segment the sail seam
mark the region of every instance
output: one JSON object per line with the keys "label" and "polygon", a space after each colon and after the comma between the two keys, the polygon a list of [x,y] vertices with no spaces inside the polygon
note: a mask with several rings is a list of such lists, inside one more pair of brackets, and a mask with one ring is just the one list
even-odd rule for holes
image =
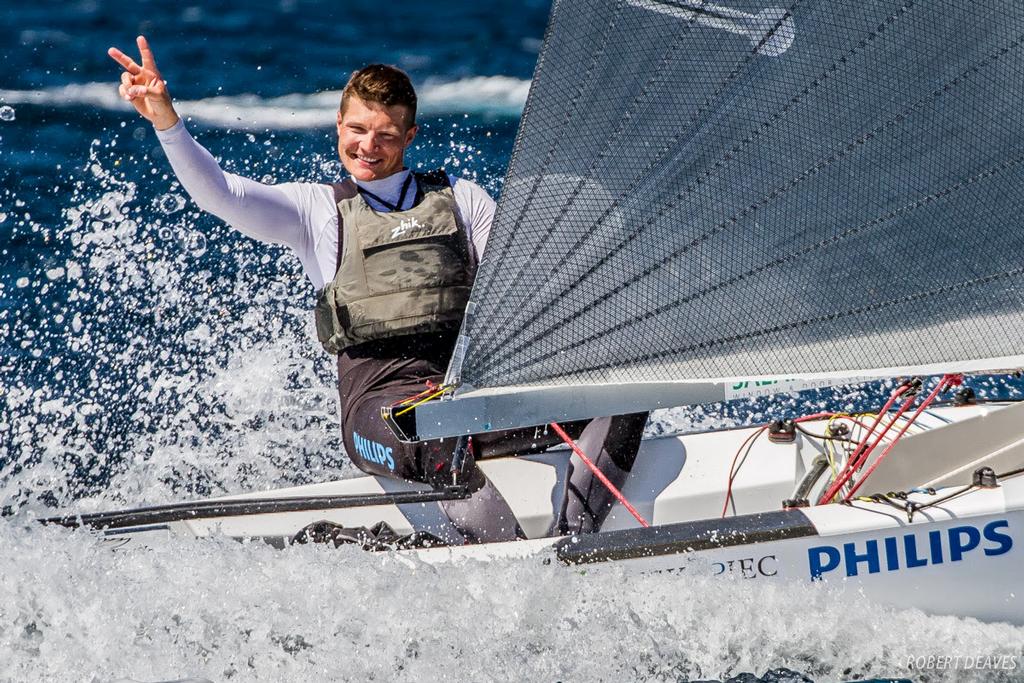
{"label": "sail seam", "polygon": [[[573,344],[594,341],[615,333],[636,323],[643,322],[678,307],[692,302],[706,295],[717,292],[750,277],[814,252],[836,244],[856,235],[923,207],[1024,163],[1024,155],[1007,161],[965,180],[926,196],[913,203],[898,208],[884,215],[796,251],[763,264],[691,295],[666,304],[643,315],[627,319],[606,330],[594,335],[574,340]],[[531,360],[531,364],[537,363],[557,355],[570,347],[562,346]],[[597,302],[603,301],[606,297],[601,297]]]}
{"label": "sail seam", "polygon": [[[600,151],[593,158],[588,168],[583,172],[563,203],[559,212],[552,220],[553,225],[560,224],[598,164],[605,159],[608,151],[625,130],[626,123],[631,119],[630,112],[636,110],[638,104],[648,96],[650,84],[663,75],[661,70],[654,70],[635,97]],[[646,168],[641,171],[627,189],[621,192],[595,221],[594,226],[599,225],[618,205],[619,200],[631,193],[641,182],[643,178],[678,141],[705,114],[711,110],[711,105],[753,56],[749,55],[729,75],[716,90],[690,118],[686,125],[661,148]],[[681,45],[681,41],[689,35],[697,17],[696,12],[692,18],[685,22],[659,60],[661,67],[666,67],[669,59]],[[519,271],[534,260],[547,244],[550,233],[546,233],[536,241],[532,253],[524,259]],[[567,251],[572,254],[587,237],[582,235]],[[520,221],[531,203],[528,198],[516,222]],[[511,310],[503,322],[508,323],[516,313]],[[491,346],[481,346],[481,352],[486,354]],[[545,169],[551,161],[549,156],[541,167]],[[700,0],[699,5],[702,9],[707,4],[706,0]],[[499,296],[503,296],[508,289],[507,284]],[[515,277],[507,279],[509,284],[515,281]],[[536,177],[539,184],[541,175]]]}
{"label": "sail seam", "polygon": [[[901,124],[926,105],[947,94],[964,80],[1021,45],[1024,40],[1023,35],[1012,43],[962,72],[948,82],[917,101],[912,106],[856,139],[785,184],[779,186],[756,203],[746,207],[712,229],[697,237],[618,285],[593,301],[592,305],[608,300],[642,280],[673,260],[683,256],[706,241],[756,212],[809,178],[813,177],[825,168],[856,151],[864,149],[866,144],[888,130]],[[586,270],[583,275],[542,310],[535,315],[535,320],[553,307],[560,297],[570,293],[611,258],[615,251],[624,248],[638,237],[654,222],[650,218],[646,223],[621,241],[616,247]],[[543,330],[509,349],[507,354],[512,355],[528,347],[554,330],[582,316],[587,310],[583,309],[551,323]],[[691,185],[687,191],[695,188]]]}
{"label": "sail seam", "polygon": [[[785,323],[768,328],[697,343],[684,347],[642,355],[625,361],[618,359],[615,365],[620,365],[627,361],[632,363],[655,360],[670,354],[686,353],[765,336],[814,324],[839,320],[853,316],[874,312],[895,306],[922,301],[926,299],[967,289],[999,280],[1024,274],[1024,267],[1013,269],[951,284],[946,286],[893,299],[857,307],[843,311]],[[551,379],[579,373],[603,369],[611,366],[604,364],[577,368],[571,373],[558,373],[550,375]],[[523,364],[523,369],[532,366],[531,362]]]}
{"label": "sail seam", "polygon": [[[780,121],[809,94],[817,89],[839,71],[839,67],[875,41],[885,30],[913,8],[916,0],[907,0],[901,8],[886,18],[874,32],[863,38],[843,56],[817,75],[801,92],[794,96],[781,108],[759,124],[747,137],[728,151],[710,168],[706,168],[680,193],[670,202],[658,207],[654,215],[659,218],[683,200],[717,172],[728,166],[745,149]],[[534,321],[540,318],[556,304],[559,299],[572,292],[605,264],[614,252],[627,246],[642,235],[653,221],[653,217],[624,238],[604,257],[583,272],[577,280],[569,285],[533,316]],[[669,150],[682,135],[681,131],[638,176],[636,180],[620,195],[620,199],[635,190],[644,176],[664,158],[664,151]],[[553,324],[527,341],[514,348],[510,354],[525,348],[558,326],[573,319],[569,318]],[[618,205],[616,200],[594,221],[594,228],[602,224]],[[481,343],[481,355],[489,355],[500,340],[492,341],[486,338]],[[708,100],[716,99],[739,69],[735,69]],[[588,235],[580,236],[568,252],[578,250]],[[799,0],[789,7],[784,18],[790,16],[799,3]],[[686,125],[690,126],[696,121],[694,116]],[[710,238],[720,230],[705,235]],[[744,65],[754,55],[748,55]],[[535,248],[533,258],[540,251]],[[773,31],[782,23],[780,19]],[[718,227],[724,229],[727,223]]]}
{"label": "sail seam", "polygon": [[[560,128],[564,129],[572,120],[579,108],[579,102],[585,91],[585,87],[591,80],[594,70],[606,53],[605,46],[610,32],[626,3],[621,0],[610,18],[606,23],[602,31],[598,47],[594,52],[590,61],[581,78],[574,94],[568,101]],[[547,169],[554,158],[564,136],[556,136],[539,167],[542,172],[537,174],[516,219],[504,221],[513,228],[508,231],[510,240],[515,234],[514,226],[518,225],[523,216],[532,205],[532,201],[543,178],[543,171]],[[516,281],[518,273],[505,279],[508,284]],[[520,126],[520,131],[525,131],[527,120],[524,114],[523,122]],[[547,53],[549,47],[546,43],[542,53]],[[504,216],[504,211],[498,211],[497,216]],[[500,324],[508,322],[501,319]],[[507,267],[507,263],[502,266]]]}

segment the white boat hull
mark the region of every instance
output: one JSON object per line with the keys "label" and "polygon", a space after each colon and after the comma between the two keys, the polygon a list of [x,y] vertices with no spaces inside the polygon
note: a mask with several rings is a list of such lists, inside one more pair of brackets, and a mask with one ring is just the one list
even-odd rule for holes
{"label": "white boat hull", "polygon": [[[602,533],[574,538],[544,538],[566,470],[567,451],[484,461],[480,465],[506,498],[531,541],[476,546],[446,546],[401,552],[430,563],[541,555],[569,565],[613,563],[640,571],[695,571],[738,581],[793,582],[855,590],[878,603],[933,612],[1024,624],[1024,476],[1005,477],[996,488],[976,488],[913,515],[880,502],[857,502],[782,510],[822,445],[806,435],[789,444],[757,442],[733,481],[733,503],[722,518],[726,483],[735,452],[751,432],[751,428],[646,440],[624,493],[653,525],[645,530],[621,506],[614,509]],[[969,484],[973,471],[959,464],[992,465],[999,471],[1024,460],[1020,445],[1023,404],[938,408],[925,415],[889,458],[904,458],[897,466],[879,467],[863,493],[913,486],[912,472],[919,471],[922,484]],[[437,502],[415,503],[194,518],[105,529],[104,534],[117,543],[155,543],[168,534],[203,537],[213,535],[263,539],[283,547],[305,526],[324,520],[348,527],[370,526],[383,520],[400,534],[424,529],[444,538],[452,532]],[[363,477],[221,499],[225,501],[257,501],[293,497],[371,495],[417,490],[412,484]],[[935,493],[913,493],[910,498],[925,504],[952,489]]]}

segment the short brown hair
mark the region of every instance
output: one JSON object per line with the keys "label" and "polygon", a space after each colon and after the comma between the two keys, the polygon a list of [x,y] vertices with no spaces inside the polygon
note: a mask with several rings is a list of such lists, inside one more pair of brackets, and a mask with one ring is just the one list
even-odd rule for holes
{"label": "short brown hair", "polygon": [[343,116],[349,99],[354,95],[365,102],[375,102],[386,106],[403,105],[409,110],[407,127],[411,127],[415,122],[417,98],[411,82],[407,74],[399,68],[383,64],[370,64],[354,72],[343,90],[340,106],[340,110]]}

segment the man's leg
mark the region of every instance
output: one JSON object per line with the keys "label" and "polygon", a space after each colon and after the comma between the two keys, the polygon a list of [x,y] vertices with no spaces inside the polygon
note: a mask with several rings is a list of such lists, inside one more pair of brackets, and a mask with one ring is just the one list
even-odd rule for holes
{"label": "man's leg", "polygon": [[[351,413],[350,424],[344,428],[345,447],[356,466],[368,473],[427,483],[439,488],[453,483],[452,462],[456,439],[417,442],[412,444],[400,442],[380,416],[380,407],[394,401],[395,397],[372,394],[363,398]],[[440,505],[453,524],[469,542],[493,542],[514,540],[525,537],[508,505],[494,486],[481,471],[471,453],[466,456],[455,480],[473,492],[469,499],[442,501]]]}
{"label": "man's leg", "polygon": [[[593,419],[576,441],[580,448],[605,476],[620,490],[631,470],[639,449],[648,413],[637,413],[626,415]],[[598,531],[616,501],[613,495],[584,462],[574,454],[570,459],[570,471],[561,514],[557,515],[550,530],[552,534],[588,533]]]}
{"label": "man's leg", "polygon": [[[457,440],[451,439],[406,443],[399,441],[380,415],[380,408],[422,391],[425,380],[440,381],[440,376],[428,376],[431,365],[420,361],[363,360],[347,363],[341,376],[342,420],[343,441],[350,458],[359,469],[370,474],[427,483],[437,488],[452,484],[451,466]],[[457,478],[458,483],[468,486],[473,495],[468,499],[441,502],[441,507],[457,529],[469,542],[492,542],[514,540],[524,536],[509,506],[479,468],[470,452],[465,459]]]}

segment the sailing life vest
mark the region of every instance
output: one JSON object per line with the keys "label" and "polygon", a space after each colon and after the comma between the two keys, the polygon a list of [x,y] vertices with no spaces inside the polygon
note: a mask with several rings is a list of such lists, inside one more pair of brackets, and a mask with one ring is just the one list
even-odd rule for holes
{"label": "sailing life vest", "polygon": [[426,334],[458,328],[463,318],[475,272],[468,235],[456,216],[453,192],[446,173],[442,169],[426,173],[413,173],[421,200],[406,211],[378,212],[371,208],[360,194],[338,202],[339,222],[339,246],[338,267],[334,278],[318,294],[315,312],[318,338],[328,353],[339,354],[348,346],[409,334]]}

